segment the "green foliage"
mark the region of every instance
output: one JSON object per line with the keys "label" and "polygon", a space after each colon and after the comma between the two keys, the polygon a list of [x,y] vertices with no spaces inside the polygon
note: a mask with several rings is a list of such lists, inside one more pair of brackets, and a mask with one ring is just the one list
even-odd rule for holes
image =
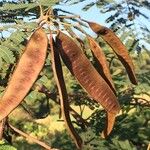
{"label": "green foliage", "polygon": [[[9,50],[7,47],[3,46],[2,45],[0,46],[0,62],[1,62],[1,65],[2,65],[2,58],[6,63],[14,63],[15,58],[14,57],[12,51]],[[1,67],[2,67],[2,66]]]}
{"label": "green foliage", "polygon": [[2,141],[4,140],[0,141],[0,150],[18,150],[16,148],[8,144],[4,141]]}
{"label": "green foliage", "polygon": [[2,144],[4,145],[0,145],[0,150],[18,150],[14,147],[9,145]]}
{"label": "green foliage", "polygon": [[31,9],[35,9],[33,8],[39,7],[39,5],[50,7],[57,3],[59,1],[57,0],[50,0],[52,1],[46,0],[37,0],[39,1],[28,3],[14,3],[16,4],[12,3],[4,3],[3,7],[1,7],[0,11],[9,11],[22,10],[29,11]]}
{"label": "green foliage", "polygon": [[52,141],[52,147],[54,147],[60,149],[61,147],[61,150],[70,150],[71,149],[76,150],[76,148],[74,144],[73,144],[71,140],[70,142],[70,138],[66,132],[68,132],[66,130],[62,132],[61,133],[56,131],[54,137]]}

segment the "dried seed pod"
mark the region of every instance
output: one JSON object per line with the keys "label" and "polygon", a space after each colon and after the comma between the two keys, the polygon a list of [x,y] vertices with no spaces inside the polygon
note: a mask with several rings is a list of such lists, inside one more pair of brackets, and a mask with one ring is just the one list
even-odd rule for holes
{"label": "dried seed pod", "polygon": [[118,57],[119,59],[126,69],[127,72],[130,80],[132,83],[136,85],[137,84],[137,80],[135,75],[134,66],[131,58],[128,53],[128,51],[125,46],[121,41],[115,34],[113,31],[106,27],[105,27],[93,22],[88,22],[89,25],[93,31],[102,37],[104,41],[106,41],[109,45],[114,51]]}
{"label": "dried seed pod", "polygon": [[72,27],[65,26],[65,28],[67,31],[71,36],[72,37],[75,39],[75,43],[77,40],[77,45],[78,43],[80,47],[82,47],[80,48],[84,50],[85,48],[84,42],[81,40],[71,28]]}
{"label": "dried seed pod", "polygon": [[0,140],[2,140],[5,126],[6,122],[6,118],[4,118],[4,119],[0,121]]}
{"label": "dried seed pod", "polygon": [[[89,95],[104,107],[106,111],[114,115],[114,119],[116,115],[119,112],[120,108],[119,104],[116,97],[108,85],[105,81],[98,73],[84,54],[81,50],[70,37],[65,34],[61,32],[59,32],[56,38],[57,41],[56,42],[62,58],[64,62],[73,75],[74,75],[81,85],[86,91]],[[113,123],[111,126],[108,121],[108,127],[112,126],[113,128]],[[109,132],[107,132],[107,136],[110,132],[107,127],[106,131],[109,131]]]}
{"label": "dried seed pod", "polygon": [[60,101],[61,109],[65,123],[70,134],[74,140],[76,145],[80,150],[82,146],[82,140],[75,130],[73,126],[70,118],[69,109],[69,103],[68,96],[64,80],[63,75],[62,66],[61,68],[61,63],[58,51],[57,52],[55,45],[53,44],[55,44],[53,40],[52,35],[50,37],[50,42],[52,62],[52,66],[55,80],[56,80],[57,85],[60,98]]}
{"label": "dried seed pod", "polygon": [[7,116],[10,112],[18,106],[27,94],[35,81],[37,78],[41,70],[42,69],[46,58],[47,46],[48,43],[47,36],[43,30],[41,29],[43,28],[38,28],[32,35],[27,45],[23,54],[20,59],[16,68],[10,80],[3,96],[0,101],[0,120],[1,120]]}
{"label": "dried seed pod", "polygon": [[96,62],[96,67],[98,68],[96,68],[99,73],[107,83],[115,94],[116,94],[115,86],[114,85],[110,72],[106,58],[104,53],[103,52],[103,51],[96,41],[91,37],[89,36],[87,36],[89,43],[91,51],[92,50],[95,62]]}
{"label": "dried seed pod", "polygon": [[108,112],[107,115],[106,125],[104,131],[102,133],[102,138],[105,138],[109,135],[113,128],[113,126],[115,122],[115,118],[114,114]]}

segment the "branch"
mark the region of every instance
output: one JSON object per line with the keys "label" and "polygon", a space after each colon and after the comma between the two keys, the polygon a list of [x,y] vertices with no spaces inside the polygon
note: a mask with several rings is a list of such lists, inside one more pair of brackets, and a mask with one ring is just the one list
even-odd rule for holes
{"label": "branch", "polygon": [[[51,93],[44,85],[40,86],[39,85],[35,85],[36,87],[34,88],[38,88],[38,91],[45,94],[48,98],[52,99],[56,104],[60,105],[58,101],[56,101],[57,93]],[[87,121],[80,116],[82,115],[80,115],[73,109],[69,106],[69,108],[70,112],[75,119],[83,124],[85,124],[87,127],[89,123]]]}
{"label": "branch", "polygon": [[78,114],[75,110],[70,107],[69,110],[70,108],[70,112],[75,119],[79,122],[86,125],[87,126],[89,126],[89,123]]}
{"label": "branch", "polygon": [[8,126],[17,133],[24,137],[29,139],[41,146],[47,150],[55,150],[53,149],[49,146],[43,142],[38,140],[38,139],[35,138],[30,136],[27,134],[16,128],[10,124],[8,122]]}

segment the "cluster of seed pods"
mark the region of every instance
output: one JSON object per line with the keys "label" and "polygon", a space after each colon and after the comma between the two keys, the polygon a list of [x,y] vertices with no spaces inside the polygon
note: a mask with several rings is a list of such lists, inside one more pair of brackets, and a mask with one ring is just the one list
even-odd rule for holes
{"label": "cluster of seed pods", "polygon": [[[116,94],[115,87],[113,83],[106,59],[104,53],[99,45],[91,36],[87,36],[89,43],[90,48],[97,62],[98,72],[94,67],[88,59],[82,50],[74,41],[71,37],[59,30],[57,33],[56,40],[54,40],[50,32],[49,44],[50,43],[52,66],[55,80],[57,85],[60,98],[60,103],[62,112],[66,126],[78,149],[81,149],[83,142],[73,126],[70,118],[69,105],[67,90],[65,84],[60,58],[61,57],[64,63],[72,74],[83,88],[87,92],[89,96],[103,106],[107,113],[107,118],[105,128],[102,133],[102,137],[107,137],[112,130],[114,125],[116,116],[120,110],[120,106],[117,99]],[[43,67],[46,57],[47,52],[48,40],[47,36],[41,26],[39,28],[35,30],[27,44],[23,54],[22,55],[3,95],[0,101],[0,122],[4,119],[19,105],[28,93],[38,76]],[[98,24],[92,22],[88,22],[88,23],[92,30],[104,39],[112,48],[125,67],[127,71],[128,75],[130,79],[133,84],[138,84],[135,76],[134,68],[131,57],[130,57],[126,48],[122,43],[118,37],[109,29]]]}

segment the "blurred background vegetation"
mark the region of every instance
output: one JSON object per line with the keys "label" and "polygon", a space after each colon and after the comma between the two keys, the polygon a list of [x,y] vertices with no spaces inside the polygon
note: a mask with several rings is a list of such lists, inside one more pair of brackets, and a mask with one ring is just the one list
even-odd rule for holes
{"label": "blurred background vegetation", "polygon": [[[117,92],[118,99],[122,109],[117,118],[114,129],[110,136],[106,140],[102,139],[99,134],[105,126],[105,112],[96,102],[90,99],[63,64],[63,69],[71,107],[83,118],[86,123],[86,125],[72,117],[73,124],[84,141],[83,150],[146,150],[150,141],[150,55],[150,13],[148,13],[150,9],[150,2],[147,0],[137,1],[139,0],[99,0],[95,1],[83,0],[41,0],[37,1],[31,0],[15,0],[10,1],[4,0],[0,2],[0,95],[2,95],[7,85],[9,79],[22,53],[28,38],[37,26],[36,20],[39,16],[39,3],[45,10],[49,7],[52,8],[59,14],[67,16],[73,15],[67,11],[66,7],[82,5],[82,10],[90,13],[90,9],[94,7],[96,9],[100,12],[99,17],[105,15],[105,22],[120,38],[129,50],[130,55],[133,59],[134,64],[138,81],[138,85],[134,86],[130,83],[124,68],[112,51],[101,38],[97,38],[90,30],[83,26],[86,32],[91,33],[96,39],[103,49],[106,55]],[[76,150],[75,145],[65,129],[63,118],[60,117],[60,113],[59,98],[51,67],[50,52],[48,54],[45,65],[36,82],[29,93],[21,104],[9,115],[9,122],[19,129],[26,133],[43,141],[52,147],[62,150]],[[24,138],[9,128],[5,128],[4,139],[0,141],[0,150],[16,150],[14,149],[23,150],[43,149],[41,147],[30,140]],[[83,34],[76,29],[72,29],[84,42],[87,56],[94,65],[94,62],[91,56],[87,41]],[[64,20],[64,22],[69,22],[73,24],[79,23],[76,19]],[[96,19],[93,15],[93,20]]]}

